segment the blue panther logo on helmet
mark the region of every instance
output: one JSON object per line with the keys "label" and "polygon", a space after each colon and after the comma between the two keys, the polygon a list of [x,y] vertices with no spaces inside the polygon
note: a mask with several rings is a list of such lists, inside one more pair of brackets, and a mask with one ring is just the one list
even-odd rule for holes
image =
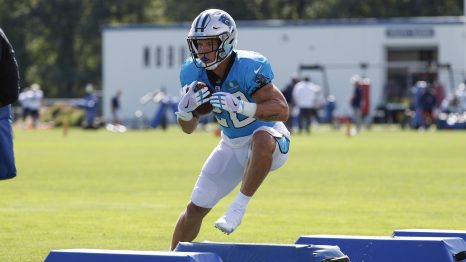
{"label": "blue panther logo on helmet", "polygon": [[220,21],[226,25],[230,28],[232,27],[232,24],[229,18],[224,14],[222,14],[219,19],[219,21]]}

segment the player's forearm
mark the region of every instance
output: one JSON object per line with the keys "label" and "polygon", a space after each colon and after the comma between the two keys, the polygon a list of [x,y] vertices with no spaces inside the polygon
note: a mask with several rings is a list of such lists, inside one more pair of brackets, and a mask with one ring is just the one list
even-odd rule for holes
{"label": "player's forearm", "polygon": [[287,103],[277,99],[272,99],[274,100],[269,100],[261,103],[257,105],[256,113],[254,117],[257,119],[270,122],[271,121],[286,121],[288,118],[289,111]]}

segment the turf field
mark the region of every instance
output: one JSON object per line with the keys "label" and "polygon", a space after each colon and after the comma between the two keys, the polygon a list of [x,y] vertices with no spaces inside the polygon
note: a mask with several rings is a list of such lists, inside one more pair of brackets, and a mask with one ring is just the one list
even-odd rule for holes
{"label": "turf field", "polygon": [[[12,180],[0,181],[0,261],[10,262],[43,261],[51,249],[84,248],[141,250],[168,250],[173,227],[179,213],[187,202],[201,166],[218,140],[212,133],[201,131],[187,136],[175,127],[169,130],[131,131],[123,134],[100,131],[71,130],[66,138],[60,130],[25,131],[15,129],[15,142],[18,177]],[[271,173],[252,201],[242,225],[230,237],[213,228],[213,223],[226,209],[234,194],[225,199],[207,216],[197,240],[240,242],[292,243],[302,234],[333,234],[390,235],[394,229],[413,228],[432,228],[466,230],[466,132],[425,132],[390,130],[378,127],[350,139],[341,131],[333,131],[322,127],[311,135],[295,135],[292,141],[290,158],[287,164],[277,172]]]}

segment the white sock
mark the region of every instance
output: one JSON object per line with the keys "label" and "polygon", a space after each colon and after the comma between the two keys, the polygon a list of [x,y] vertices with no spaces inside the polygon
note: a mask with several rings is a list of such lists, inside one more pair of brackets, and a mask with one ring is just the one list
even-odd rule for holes
{"label": "white sock", "polygon": [[245,195],[241,192],[240,191],[234,200],[231,206],[238,206],[238,207],[246,209],[246,208],[248,204],[251,199],[251,197]]}

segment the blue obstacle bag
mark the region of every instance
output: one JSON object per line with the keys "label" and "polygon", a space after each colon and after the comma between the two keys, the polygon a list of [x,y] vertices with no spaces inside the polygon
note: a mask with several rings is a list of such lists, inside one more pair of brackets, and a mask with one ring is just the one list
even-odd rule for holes
{"label": "blue obstacle bag", "polygon": [[16,170],[14,158],[13,144],[12,129],[11,125],[12,121],[11,114],[11,107],[12,106],[8,105],[0,108],[0,180],[8,179],[16,177]]}
{"label": "blue obstacle bag", "polygon": [[290,245],[278,244],[234,243],[197,242],[180,242],[175,249],[176,252],[207,252],[217,254],[223,262],[350,262],[349,258],[341,252],[338,246],[318,245],[304,245],[294,244]]}

